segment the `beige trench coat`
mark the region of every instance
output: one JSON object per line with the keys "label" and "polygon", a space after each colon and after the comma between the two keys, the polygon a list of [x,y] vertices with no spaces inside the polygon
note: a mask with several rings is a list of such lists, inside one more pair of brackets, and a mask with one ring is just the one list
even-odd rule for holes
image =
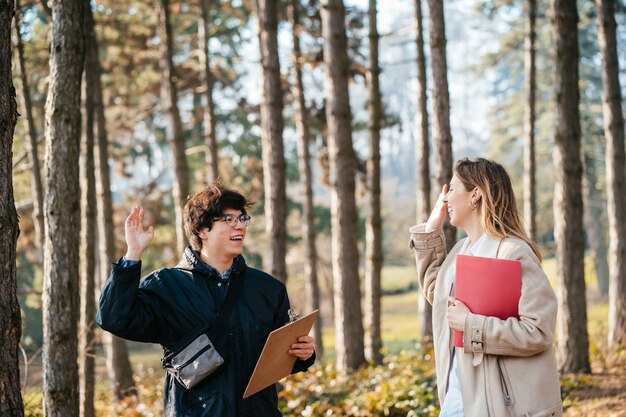
{"label": "beige trench coat", "polygon": [[[460,380],[465,417],[562,417],[559,377],[553,347],[553,339],[556,322],[557,302],[554,292],[537,258],[527,243],[521,240],[509,238],[501,241],[488,238],[475,255],[503,259],[520,260],[522,265],[522,292],[519,304],[519,317],[505,320],[468,313],[465,325],[463,348],[457,348],[458,376]],[[419,283],[425,296],[433,306],[433,330],[439,401],[444,401],[451,364],[452,338],[446,315],[449,295],[454,295],[455,255],[470,242],[463,238],[447,255],[442,228],[427,234],[423,224],[411,228],[410,246],[415,252]]]}

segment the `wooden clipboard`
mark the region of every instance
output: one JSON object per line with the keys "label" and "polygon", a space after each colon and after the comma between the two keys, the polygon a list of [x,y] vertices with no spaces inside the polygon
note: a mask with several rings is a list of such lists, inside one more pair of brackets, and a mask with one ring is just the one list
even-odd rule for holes
{"label": "wooden clipboard", "polygon": [[295,343],[299,336],[308,335],[319,313],[318,309],[309,314],[285,325],[271,332],[268,337],[243,396],[244,399],[252,395],[282,379],[290,374],[297,358],[288,354],[291,344]]}

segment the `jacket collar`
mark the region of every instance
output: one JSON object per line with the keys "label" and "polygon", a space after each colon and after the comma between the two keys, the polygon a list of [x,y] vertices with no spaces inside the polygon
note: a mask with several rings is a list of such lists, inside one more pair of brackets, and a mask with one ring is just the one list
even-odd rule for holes
{"label": "jacket collar", "polygon": [[[184,252],[181,260],[176,268],[189,271],[198,274],[214,278],[221,278],[221,274],[213,267],[203,262],[200,258],[199,253],[188,246]],[[238,255],[233,261],[232,270],[231,274],[234,273],[242,273],[247,267],[245,261],[242,255]]]}

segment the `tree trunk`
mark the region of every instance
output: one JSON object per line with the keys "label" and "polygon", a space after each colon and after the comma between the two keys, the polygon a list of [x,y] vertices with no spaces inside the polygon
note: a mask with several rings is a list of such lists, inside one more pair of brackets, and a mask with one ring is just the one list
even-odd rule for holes
{"label": "tree trunk", "polygon": [[[304,271],[308,304],[307,305],[307,313],[320,308],[320,294],[317,269],[318,257],[315,242],[316,235],[315,230],[315,219],[312,180],[312,173],[309,148],[311,140],[308,128],[309,125],[304,93],[299,29],[298,0],[291,0],[290,10],[290,18],[292,25],[293,47],[293,59],[296,83],[294,91],[294,99],[296,108],[295,115],[295,121],[298,137],[298,149],[300,180],[304,193],[302,231],[305,253],[305,262]],[[316,353],[318,358],[323,358],[322,319],[317,319],[314,324],[314,335],[316,343]]]}
{"label": "tree trunk", "polygon": [[321,6],[322,30],[325,48],[323,52],[327,75],[326,79],[328,88],[326,114],[327,119],[331,193],[332,238],[332,266],[333,272],[337,367],[342,372],[355,369],[365,362],[361,302],[361,294],[358,270],[358,248],[357,217],[355,193],[356,158],[352,142],[352,122],[348,86],[349,62],[347,51],[347,39],[345,29],[345,9],[342,0],[322,0]]}
{"label": "tree trunk", "polygon": [[616,2],[608,0],[596,0],[597,12],[597,20],[600,48],[602,57],[603,103],[604,129],[607,141],[606,154],[607,189],[609,229],[609,251],[610,255],[609,274],[609,325],[608,340],[609,346],[626,346],[626,193],[624,131],[624,122],[621,104],[621,90],[619,80],[619,67],[617,49],[615,12]]}
{"label": "tree trunk", "polygon": [[524,207],[524,219],[529,236],[533,240],[537,240],[536,221],[536,181],[535,176],[536,172],[535,155],[535,108],[536,86],[536,67],[535,63],[536,51],[536,23],[537,7],[536,0],[526,0],[526,10],[527,16],[525,34],[525,57],[524,62],[526,98],[526,103],[524,111]]}
{"label": "tree trunk", "polygon": [[46,194],[44,204],[45,223],[46,227],[44,252],[43,317],[44,336],[43,355],[43,393],[44,415],[51,417],[69,417],[78,416],[79,410],[78,404],[79,394],[77,360],[77,325],[79,317],[79,266],[80,212],[79,165],[81,109],[81,79],[84,61],[84,1],[56,0],[52,6],[52,30],[50,64],[50,82],[46,105]]}
{"label": "tree trunk", "polygon": [[0,172],[0,347],[0,415],[10,417],[23,417],[24,413],[20,385],[20,377],[18,355],[18,346],[20,341],[22,327],[20,311],[17,295],[16,264],[16,244],[19,233],[19,223],[14,201],[12,166],[12,150],[14,130],[18,115],[11,69],[11,22],[13,15],[13,1],[0,1]]}
{"label": "tree trunk", "polygon": [[210,64],[209,45],[210,36],[208,28],[210,21],[210,12],[211,0],[200,0],[201,10],[201,18],[198,25],[199,45],[201,49],[200,57],[201,65],[204,70],[203,74],[206,91],[206,98],[207,104],[204,113],[205,144],[206,148],[205,155],[205,161],[207,168],[207,184],[219,178],[218,159],[218,144],[215,131],[216,125],[215,105],[213,100],[214,78],[211,72]]}
{"label": "tree trunk", "polygon": [[[202,106],[202,102],[203,92],[194,89],[193,93],[193,114],[191,124],[192,136],[192,141],[199,144],[204,142],[203,122],[205,110]],[[207,165],[207,175],[205,175],[208,181],[212,181],[212,179],[209,179],[211,169]]]}
{"label": "tree trunk", "polygon": [[597,180],[596,170],[597,170],[592,158],[588,156],[583,151],[584,164],[583,191],[584,215],[583,220],[588,243],[593,261],[598,287],[599,294],[606,296],[608,293],[608,277],[609,275],[607,257],[608,254],[605,235],[602,224],[604,220],[604,199],[595,185]]}
{"label": "tree trunk", "polygon": [[[89,82],[93,82],[93,102],[97,136],[97,145],[95,149],[95,164],[97,207],[98,246],[99,260],[99,276],[103,283],[110,272],[111,264],[115,259],[115,229],[113,219],[113,209],[108,158],[108,141],[101,80],[101,67],[98,55],[98,42],[95,33],[87,32],[87,40],[86,61],[89,68],[89,73],[95,73]],[[112,390],[119,401],[135,392],[132,369],[128,356],[128,351],[124,340],[105,332],[103,338],[107,360],[107,369],[112,385]],[[93,13],[88,13],[87,18],[93,21]]]}
{"label": "tree trunk", "polygon": [[175,82],[175,70],[173,62],[173,43],[169,9],[169,0],[161,0],[160,20],[161,56],[160,66],[161,64],[163,86],[162,90],[165,95],[163,102],[167,103],[170,122],[169,142],[171,146],[175,169],[175,179],[173,183],[173,200],[175,212],[176,223],[177,253],[182,254],[187,244],[187,240],[184,233],[183,220],[183,209],[189,193],[189,185],[188,170],[185,152],[185,139],[178,104],[177,92]]}
{"label": "tree trunk", "polygon": [[103,341],[106,357],[106,363],[108,374],[113,386],[113,392],[116,398],[120,400],[136,393],[136,388],[132,379],[132,368],[129,361],[127,346],[125,340],[107,332],[103,332]]}
{"label": "tree trunk", "polygon": [[590,372],[584,274],[583,210],[582,197],[581,133],[579,108],[578,69],[579,58],[577,32],[578,15],[575,0],[552,0],[553,34],[555,55],[554,70],[555,122],[555,146],[553,154],[555,169],[554,210],[559,304],[558,331],[558,354],[559,366],[563,372]]}
{"label": "tree trunk", "polygon": [[81,231],[81,242],[83,250],[81,260],[81,266],[79,344],[79,386],[80,390],[79,409],[81,417],[95,417],[94,399],[95,377],[95,336],[94,319],[96,312],[95,292],[96,262],[96,231],[97,205],[95,187],[94,137],[95,127],[94,118],[95,77],[100,75],[94,67],[93,58],[97,58],[93,51],[95,35],[93,18],[91,10],[91,2],[87,0],[85,4],[85,86],[85,138],[82,151],[82,160],[81,187],[83,191],[81,207],[82,216]]}
{"label": "tree trunk", "polygon": [[263,92],[261,106],[262,144],[265,201],[266,231],[269,238],[269,255],[266,262],[268,271],[276,278],[285,283],[287,279],[286,262],[286,207],[287,199],[286,194],[285,163],[283,137],[283,93],[281,81],[277,36],[278,21],[277,16],[277,2],[272,0],[255,0],[259,23],[259,36],[261,55]]}
{"label": "tree trunk", "polygon": [[26,148],[31,162],[31,191],[33,198],[33,217],[36,239],[41,261],[43,258],[44,234],[43,199],[43,185],[41,177],[41,170],[39,158],[37,134],[32,111],[32,103],[25,62],[24,53],[24,47],[21,34],[22,12],[19,0],[16,0],[16,32],[18,59],[20,74],[23,101],[22,110],[26,116],[26,127],[28,139]]}
{"label": "tree trunk", "polygon": [[86,0],[85,5],[85,46],[86,50],[85,69],[85,140],[83,144],[82,157],[81,187],[83,191],[81,207],[82,216],[81,229],[81,242],[83,250],[81,258],[80,313],[79,338],[80,417],[95,417],[94,400],[94,386],[95,350],[94,319],[96,312],[95,293],[96,255],[96,228],[97,206],[95,190],[94,139],[94,77],[98,75],[93,66],[91,49],[95,35],[93,17],[91,13],[90,1]]}
{"label": "tree trunk", "polygon": [[[430,37],[431,61],[433,84],[433,139],[436,150],[436,177],[439,191],[444,184],[449,183],[453,173],[452,139],[449,116],[449,95],[447,75],[446,43],[445,30],[444,6],[441,0],[428,0],[431,32]],[[446,240],[446,246],[449,251],[456,242],[456,228],[451,225],[446,215],[443,227]]]}
{"label": "tree trunk", "polygon": [[[418,136],[416,142],[417,190],[417,223],[425,222],[428,218],[431,210],[430,199],[431,190],[430,177],[430,165],[429,160],[430,156],[429,141],[429,121],[427,103],[427,86],[426,63],[424,50],[422,0],[415,0],[416,24],[417,61],[418,81],[417,100],[419,108],[416,119]],[[432,337],[432,307],[423,296],[418,301],[418,308],[421,319],[421,339],[425,340]]]}
{"label": "tree trunk", "polygon": [[380,151],[380,135],[382,115],[382,102],[379,81],[380,70],[378,54],[379,36],[377,29],[377,0],[369,0],[368,20],[369,24],[369,46],[370,68],[367,74],[367,84],[369,91],[369,112],[370,156],[367,162],[368,203],[370,213],[366,223],[366,254],[365,277],[365,348],[366,358],[376,364],[382,363],[381,314],[381,272],[383,261],[381,204]]}

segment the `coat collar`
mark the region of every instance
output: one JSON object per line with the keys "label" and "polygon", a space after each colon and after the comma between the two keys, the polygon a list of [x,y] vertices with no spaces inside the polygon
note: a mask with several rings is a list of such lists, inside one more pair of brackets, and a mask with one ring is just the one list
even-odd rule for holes
{"label": "coat collar", "polygon": [[[184,252],[181,260],[176,268],[200,274],[201,275],[218,278],[221,278],[221,274],[213,267],[201,261],[198,252],[192,249],[189,245]],[[231,266],[232,273],[241,273],[247,267],[244,259],[242,255],[239,255],[234,258],[232,268]]]}

